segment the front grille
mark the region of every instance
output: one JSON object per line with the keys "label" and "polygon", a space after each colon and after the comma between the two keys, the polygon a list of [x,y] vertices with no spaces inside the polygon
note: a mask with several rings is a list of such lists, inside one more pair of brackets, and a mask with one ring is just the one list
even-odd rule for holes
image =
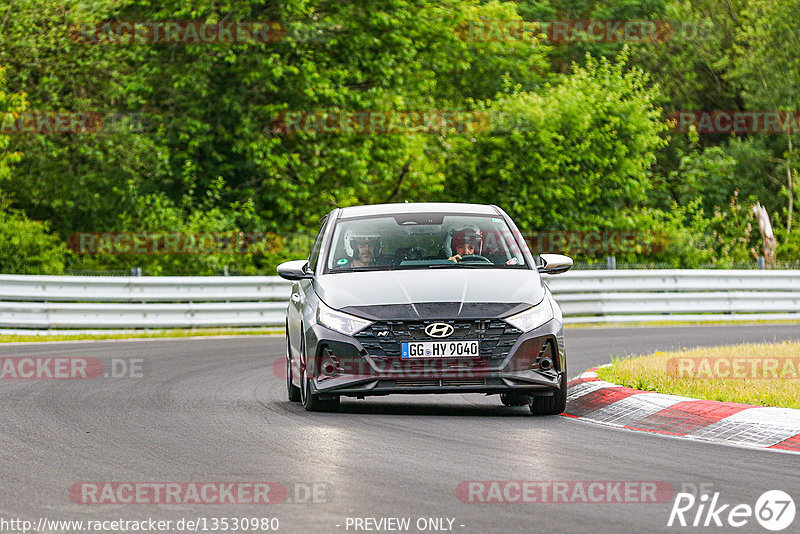
{"label": "front grille", "polygon": [[[374,323],[357,334],[355,336],[371,356],[377,358],[401,358],[401,343],[408,341],[433,341],[480,340],[480,358],[493,362],[504,359],[522,332],[501,320],[488,320],[413,321],[382,321]],[[454,330],[452,335],[443,339],[431,338],[424,333],[424,327],[435,322],[442,322],[453,326]]]}

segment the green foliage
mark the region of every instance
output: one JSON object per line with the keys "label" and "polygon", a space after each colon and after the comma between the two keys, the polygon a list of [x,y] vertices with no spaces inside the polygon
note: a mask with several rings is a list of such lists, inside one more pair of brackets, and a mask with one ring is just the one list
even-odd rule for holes
{"label": "green foliage", "polygon": [[710,267],[731,268],[745,264],[754,265],[759,245],[758,227],[749,217],[749,205],[741,205],[736,194],[729,201],[725,209],[716,208],[709,215],[702,210],[702,198],[698,197],[684,204],[674,204],[667,210],[648,208],[635,209],[625,213],[614,226],[649,233],[649,239],[643,237],[638,240],[645,245],[634,250],[626,250],[616,255],[618,263],[652,263],[666,265],[676,268],[706,268]]}
{"label": "green foliage", "polygon": [[742,22],[737,37],[737,60],[729,72],[729,77],[736,80],[742,87],[742,95],[749,105],[767,105],[766,109],[797,109],[800,86],[800,51],[793,45],[800,37],[800,3],[796,0],[750,0],[741,12]]}
{"label": "green foliage", "polygon": [[[587,21],[591,20],[620,21],[663,20],[667,2],[663,0],[617,0],[613,2],[603,2],[595,0],[520,0],[518,10],[523,19],[531,21]],[[624,45],[620,42],[610,42],[606,40],[596,40],[579,32],[574,32],[575,40],[559,41],[553,44],[553,50],[549,57],[554,71],[565,74],[569,73],[573,62],[582,63],[588,54],[594,57],[600,56],[612,58],[618,55]],[[632,43],[634,50],[652,48],[652,43]]]}
{"label": "green foliage", "polygon": [[56,236],[49,232],[49,225],[45,222],[33,221],[26,218],[23,214],[0,206],[0,272],[8,274],[61,274],[64,268],[64,259],[66,251],[65,244]]}
{"label": "green foliage", "polygon": [[[797,111],[800,104],[798,96],[800,89],[800,52],[794,44],[800,36],[800,3],[796,0],[784,0],[777,2],[766,0],[750,0],[741,13],[742,23],[738,30],[735,62],[728,73],[728,77],[740,84],[742,100],[752,109]],[[795,210],[800,190],[796,175],[799,160],[797,132],[790,132],[785,135],[775,135],[766,143],[773,152],[773,167],[766,173],[778,186],[776,195],[784,199],[786,204],[776,221],[776,226],[786,224],[788,234],[789,222]],[[794,241],[796,237],[790,234],[785,236],[785,240]],[[782,247],[785,252],[792,247]]]}
{"label": "green foliage", "polygon": [[[0,64],[6,71],[0,82],[0,112],[42,111],[95,112],[107,118],[101,130],[82,134],[0,134],[0,184],[5,252],[18,263],[0,263],[1,270],[124,269],[136,266],[157,274],[273,273],[278,261],[306,256],[321,216],[334,207],[365,203],[438,200],[496,203],[505,208],[525,230],[633,230],[666,234],[669,245],[664,251],[633,250],[620,254],[620,261],[659,261],[680,267],[752,261],[760,242],[749,215],[749,204],[757,199],[771,214],[779,244],[778,260],[799,260],[797,141],[788,135],[667,135],[664,117],[677,110],[798,109],[800,51],[793,45],[800,27],[798,0],[652,0],[642,1],[488,0],[363,0],[355,3],[320,0],[159,0],[15,0],[0,6]],[[492,130],[470,135],[281,132],[275,117],[286,111],[362,111],[367,110],[472,110],[489,114]],[[277,245],[255,255],[66,255],[62,244],[73,232],[165,232],[271,232]],[[281,42],[109,44],[76,41],[74,25],[85,21],[280,21],[289,33]],[[480,40],[464,34],[469,24],[546,20],[593,20],[668,20],[677,30],[665,42],[630,44],[599,42],[550,43],[539,39]]]}
{"label": "green foliage", "polygon": [[[217,205],[226,191],[224,181],[220,179],[206,192],[206,196],[200,203],[194,200],[191,185],[179,205],[163,194],[131,195],[133,206],[120,214],[115,224],[115,230],[129,234],[176,234],[183,244],[179,248],[186,253],[172,254],[163,252],[147,254],[72,254],[70,268],[75,270],[126,269],[131,266],[140,267],[150,275],[218,275],[226,271],[241,274],[260,274],[273,271],[277,263],[306,256],[314,240],[306,234],[282,235],[264,231],[263,224],[258,217],[252,200],[232,203],[229,207],[221,208]],[[249,234],[257,238],[255,243],[248,243],[242,252],[227,250],[204,253],[203,237],[206,233],[221,238],[242,235],[242,243]],[[187,163],[183,173],[184,183],[191,184],[194,180],[193,167]]]}
{"label": "green foliage", "polygon": [[[18,93],[14,93],[10,94],[5,91],[5,69],[0,66],[0,115],[3,119],[0,123],[6,123],[9,117],[14,117],[20,112],[25,110],[27,103],[24,98],[24,94]],[[21,158],[22,154],[15,151],[9,150],[11,135],[0,135],[0,180],[7,178],[11,175],[11,165],[18,162]]]}
{"label": "green foliage", "polygon": [[[48,223],[30,220],[22,213],[8,209],[7,202],[0,195],[0,272],[15,274],[58,274],[63,270],[65,249],[56,236],[50,235]],[[0,114],[6,123],[6,117],[15,117],[26,108],[25,94],[5,92],[5,69],[0,68]],[[8,150],[11,135],[0,135],[0,180],[6,179],[12,175],[12,166],[21,159],[21,153]]]}
{"label": "green foliage", "polygon": [[481,109],[487,110],[492,120],[492,132],[456,143],[448,161],[446,197],[451,200],[496,203],[508,211],[524,230],[555,229],[596,229],[605,225],[620,211],[645,203],[650,185],[648,170],[655,159],[655,151],[664,144],[660,134],[665,126],[659,121],[660,111],[654,107],[655,89],[646,86],[647,76],[637,69],[625,70],[626,57],[623,53],[614,64],[604,58],[587,58],[585,66],[574,66],[573,74],[557,85],[549,85],[539,93],[519,91],[499,94],[493,101],[479,103]]}
{"label": "green foliage", "polygon": [[701,198],[703,207],[707,213],[712,212],[714,208],[725,204],[737,188],[734,173],[737,161],[720,146],[711,146],[704,149],[697,143],[697,138],[695,133],[693,142],[686,153],[679,150],[680,162],[678,169],[671,172],[667,178],[671,185],[672,192],[678,204],[683,205],[697,197]]}
{"label": "green foliage", "polygon": [[[5,22],[0,38],[0,65],[7,67],[12,91],[24,91],[32,111],[92,112],[103,116],[128,111],[127,105],[134,99],[141,74],[133,66],[149,52],[146,47],[104,46],[77,42],[71,36],[71,26],[82,22],[117,18],[122,4],[106,0],[88,3],[73,1],[67,6],[62,1],[18,0],[0,7],[0,16]],[[119,187],[131,180],[141,183],[144,188],[159,189],[168,181],[169,169],[165,167],[167,149],[155,140],[135,133],[122,122],[104,126],[99,132],[49,135],[19,134],[12,136],[10,148],[24,154],[13,176],[0,177],[0,186],[8,195],[14,206],[22,209],[33,218],[51,221],[53,229],[64,235],[81,228],[108,229],[109,222],[128,204]]]}

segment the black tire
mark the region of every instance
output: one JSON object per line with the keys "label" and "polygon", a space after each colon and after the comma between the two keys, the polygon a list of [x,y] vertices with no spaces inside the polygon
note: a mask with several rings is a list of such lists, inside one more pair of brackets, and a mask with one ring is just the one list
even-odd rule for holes
{"label": "black tire", "polygon": [[292,384],[292,368],[290,348],[288,333],[288,326],[287,324],[286,343],[286,376],[288,400],[292,402],[299,402],[301,399],[301,393],[300,388]]}
{"label": "black tire", "polygon": [[529,405],[531,401],[529,396],[525,394],[521,393],[503,393],[499,395],[501,401],[504,406],[522,406]]}
{"label": "black tire", "polygon": [[340,403],[340,399],[338,396],[331,399],[322,400],[318,394],[314,394],[310,392],[310,387],[311,389],[305,367],[302,372],[301,402],[303,405],[306,411],[319,412],[326,412],[338,410]]}
{"label": "black tire", "polygon": [[532,414],[537,415],[557,415],[562,413],[566,410],[567,390],[567,378],[566,369],[563,368],[560,381],[560,388],[551,396],[535,396],[531,397],[531,401],[529,407]]}

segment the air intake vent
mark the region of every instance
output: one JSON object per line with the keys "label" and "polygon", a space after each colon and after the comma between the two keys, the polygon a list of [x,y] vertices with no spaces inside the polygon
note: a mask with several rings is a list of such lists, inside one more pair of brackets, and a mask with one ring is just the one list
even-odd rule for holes
{"label": "air intake vent", "polygon": [[439,386],[439,380],[395,380],[395,386],[400,387],[424,387]]}
{"label": "air intake vent", "polygon": [[439,386],[452,387],[479,386],[485,385],[485,379],[482,378],[478,379],[473,378],[469,379],[444,379],[440,380],[436,379],[415,379],[395,380],[395,387],[441,387]]}
{"label": "air intake vent", "polygon": [[485,385],[485,379],[449,379],[447,380],[442,380],[442,386],[481,386]]}

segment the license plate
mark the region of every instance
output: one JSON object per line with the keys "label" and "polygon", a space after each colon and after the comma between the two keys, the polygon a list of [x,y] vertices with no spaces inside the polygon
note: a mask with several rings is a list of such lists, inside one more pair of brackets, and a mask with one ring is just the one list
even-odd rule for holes
{"label": "license plate", "polygon": [[467,341],[436,341],[414,342],[405,342],[401,343],[401,354],[402,358],[425,358],[448,357],[476,357],[480,355],[479,341],[475,340],[469,340]]}

